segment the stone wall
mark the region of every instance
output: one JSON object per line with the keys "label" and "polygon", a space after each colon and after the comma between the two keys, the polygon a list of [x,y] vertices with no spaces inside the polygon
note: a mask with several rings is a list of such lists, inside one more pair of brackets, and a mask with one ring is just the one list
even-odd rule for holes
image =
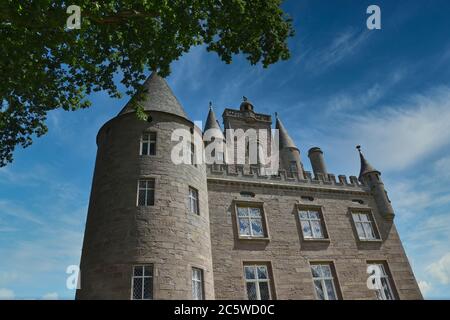
{"label": "stone wall", "polygon": [[[383,219],[378,212],[372,196],[361,188],[341,190],[300,186],[294,187],[275,183],[262,185],[252,179],[246,180],[209,176],[208,183],[215,292],[217,299],[247,299],[242,263],[259,261],[271,263],[276,299],[315,299],[315,295],[309,263],[316,261],[330,261],[334,263],[341,293],[343,299],[376,299],[375,292],[366,287],[367,276],[366,271],[367,261],[386,261],[391,272],[399,299],[421,299],[422,297],[393,222]],[[266,241],[245,240],[239,239],[234,206],[235,201],[262,201],[270,239]],[[306,241],[302,239],[296,207],[297,204],[321,207],[330,241]],[[352,224],[350,208],[371,209],[383,241],[364,243],[359,241]],[[241,197],[240,191],[249,191],[255,193],[255,198]],[[313,197],[313,201],[308,200],[302,196]],[[352,200],[363,200],[362,205]]]}
{"label": "stone wall", "polygon": [[[192,299],[191,275],[193,266],[204,270],[205,288],[205,295],[208,300],[214,298],[206,175],[206,171],[203,165],[194,166],[189,164],[175,165],[170,158],[170,153],[175,142],[171,142],[171,135],[174,129],[181,128],[188,130],[192,127],[192,123],[180,117],[158,112],[151,112],[152,122],[138,121],[134,113],[114,118],[102,127],[97,138],[98,148],[81,261],[81,288],[76,295],[76,299],[130,299],[132,267],[137,264],[154,264],[154,299]],[[137,207],[137,180],[144,178],[155,178],[155,206]],[[147,130],[157,131],[157,150],[155,156],[139,156],[140,135]],[[188,189],[190,185],[199,191],[200,216],[188,212]]]}

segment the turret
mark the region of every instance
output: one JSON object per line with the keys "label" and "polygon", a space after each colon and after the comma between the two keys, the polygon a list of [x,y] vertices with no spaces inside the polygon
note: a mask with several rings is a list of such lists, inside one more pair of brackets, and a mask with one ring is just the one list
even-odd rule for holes
{"label": "turret", "polygon": [[278,129],[279,139],[279,147],[280,169],[284,169],[290,175],[294,175],[298,174],[301,179],[304,179],[304,174],[303,165],[301,161],[300,152],[290,136],[276,113],[276,123],[275,128]]}
{"label": "turret", "polygon": [[[122,109],[118,115],[103,125],[97,136],[98,147],[81,259],[81,286],[76,295],[76,299],[194,299],[192,278],[203,285],[196,287],[195,295],[208,299],[214,299],[214,294],[206,172],[205,164],[175,164],[171,157],[171,150],[181,142],[172,140],[173,131],[180,128],[189,134],[194,132],[201,136],[201,130],[192,123],[164,79],[154,73],[143,83],[143,89]],[[136,118],[134,99],[141,105],[148,116],[147,122]]]}
{"label": "turret", "polygon": [[212,105],[211,101],[209,104],[209,110],[206,121],[203,133],[203,139],[205,142],[205,154],[206,158],[211,157],[211,161],[218,164],[224,164],[226,156],[225,143],[225,139],[224,135],[216,118]]}
{"label": "turret", "polygon": [[322,174],[326,179],[328,175],[328,173],[326,167],[324,158],[322,150],[318,147],[312,147],[308,152],[308,156],[310,159],[311,164],[313,172],[317,177],[317,174]]}
{"label": "turret", "polygon": [[370,190],[374,197],[378,209],[382,216],[388,220],[392,220],[394,218],[395,214],[389,198],[385,189],[384,184],[381,179],[381,174],[378,170],[374,169],[366,159],[361,151],[361,148],[358,144],[357,148],[360,156],[361,166],[359,177],[359,180],[368,186]]}

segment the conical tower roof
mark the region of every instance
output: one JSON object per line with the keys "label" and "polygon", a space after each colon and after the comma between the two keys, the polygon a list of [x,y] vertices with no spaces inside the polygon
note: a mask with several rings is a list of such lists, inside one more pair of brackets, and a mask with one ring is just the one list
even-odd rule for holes
{"label": "conical tower roof", "polygon": [[204,129],[204,133],[205,132],[210,129],[217,129],[221,134],[221,136],[224,140],[224,137],[222,131],[218,122],[216,118],[215,113],[212,107],[212,106],[211,102],[209,106],[209,111],[207,117]]}
{"label": "conical tower roof", "polygon": [[217,129],[221,130],[221,129],[218,123],[214,112],[211,104],[210,103],[209,110],[204,129],[204,131],[207,131],[209,129]]}
{"label": "conical tower roof", "polygon": [[144,83],[142,90],[130,99],[130,100],[120,112],[119,115],[135,112],[135,109],[131,102],[141,94],[142,98],[139,102],[145,111],[155,111],[164,112],[177,115],[186,119],[188,118],[183,108],[173,93],[166,81],[155,72],[153,72]]}
{"label": "conical tower roof", "polygon": [[279,130],[279,147],[280,149],[287,148],[293,148],[298,149],[292,139],[287,132],[287,131],[281,121],[278,117],[277,113],[276,116],[276,124],[275,128]]}
{"label": "conical tower roof", "polygon": [[379,171],[375,169],[374,168],[365,158],[362,152],[361,153],[361,148],[359,145],[355,148],[357,148],[360,156],[361,166],[359,177],[360,181],[364,175],[371,172],[378,172],[379,174]]}

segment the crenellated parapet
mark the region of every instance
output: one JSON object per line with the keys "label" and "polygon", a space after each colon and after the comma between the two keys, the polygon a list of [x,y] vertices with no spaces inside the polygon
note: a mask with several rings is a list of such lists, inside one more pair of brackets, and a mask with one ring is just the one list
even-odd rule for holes
{"label": "crenellated parapet", "polygon": [[284,170],[279,170],[277,174],[268,174],[262,171],[264,169],[257,166],[239,165],[214,164],[206,166],[207,174],[208,179],[220,178],[230,180],[253,182],[257,183],[262,182],[281,183],[289,185],[307,187],[306,186],[339,189],[345,190],[352,189],[356,191],[368,191],[367,185],[363,182],[359,181],[356,176],[352,176],[348,177],[344,175],[339,175],[329,174],[325,175],[320,173],[314,175],[308,171],[304,171],[304,177],[295,172],[291,172]]}

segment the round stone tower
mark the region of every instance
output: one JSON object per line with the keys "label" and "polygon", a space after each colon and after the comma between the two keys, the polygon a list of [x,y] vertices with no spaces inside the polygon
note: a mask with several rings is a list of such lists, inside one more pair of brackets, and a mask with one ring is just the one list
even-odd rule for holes
{"label": "round stone tower", "polygon": [[201,130],[190,121],[164,79],[153,73],[146,81],[140,94],[140,103],[149,117],[148,121],[138,120],[132,106],[129,102],[118,115],[103,125],[97,136],[98,149],[92,186],[80,265],[81,288],[77,290],[76,299],[191,299],[196,298],[214,299],[214,295],[206,171],[204,164],[174,164],[171,158],[172,147],[179,142],[170,140],[174,129],[184,129],[191,133],[195,131],[201,135]]}

